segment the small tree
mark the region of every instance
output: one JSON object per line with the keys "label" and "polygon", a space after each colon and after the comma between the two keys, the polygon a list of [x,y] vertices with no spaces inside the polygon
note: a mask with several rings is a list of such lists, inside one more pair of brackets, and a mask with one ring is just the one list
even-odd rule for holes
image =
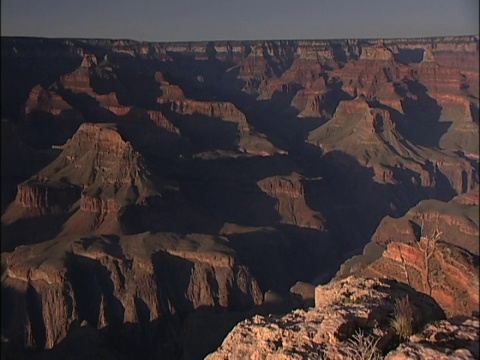
{"label": "small tree", "polygon": [[[400,244],[397,243],[396,245],[400,256],[401,261],[402,262],[397,265],[402,269],[405,276],[406,282],[408,285],[412,286],[412,284],[410,278],[409,273],[407,268],[405,259],[402,253]],[[395,264],[397,264],[396,262]]]}
{"label": "small tree", "polygon": [[437,247],[437,243],[440,238],[442,234],[436,227],[430,235],[423,235],[424,231],[424,224],[422,219],[421,230],[422,234],[420,238],[420,241],[416,243],[419,250],[423,253],[424,257],[424,268],[425,268],[423,276],[424,283],[430,296],[432,295],[432,287],[430,277],[430,259],[434,254]]}

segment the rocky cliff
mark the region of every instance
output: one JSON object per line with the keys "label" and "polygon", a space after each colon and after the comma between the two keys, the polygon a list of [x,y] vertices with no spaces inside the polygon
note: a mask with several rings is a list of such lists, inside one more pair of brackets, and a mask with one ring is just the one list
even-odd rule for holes
{"label": "rocky cliff", "polygon": [[[478,271],[479,237],[478,216],[478,197],[471,203],[469,197],[478,193],[478,189],[446,203],[433,200],[422,201],[402,218],[384,218],[372,238],[372,242],[364,249],[364,255],[352,259],[342,266],[338,276],[343,276],[348,273],[363,274],[370,276],[388,276],[409,284],[416,289],[433,296],[449,316],[471,314],[478,311],[479,299],[477,290],[479,285]],[[380,256],[371,250],[378,245],[384,249]]]}
{"label": "rocky cliff", "polygon": [[313,211],[306,203],[304,187],[302,183],[302,177],[295,173],[288,177],[272,177],[263,179],[258,182],[259,187],[267,194],[277,200],[276,209],[282,219],[282,223],[294,225],[306,228],[313,228],[319,230],[325,230],[324,221],[320,213]]}
{"label": "rocky cliff", "polygon": [[[61,234],[78,233],[77,224],[85,229],[102,231],[102,224],[110,223],[106,229],[122,232],[119,222],[119,212],[129,206],[146,206],[149,200],[161,196],[151,179],[143,157],[121,136],[116,127],[111,124],[94,124],[84,123],[65,145],[56,147],[63,150],[55,160],[28,180],[19,185],[16,199],[2,216],[2,223],[6,225],[13,224],[25,218],[41,217],[47,214],[62,214],[69,218],[62,227]],[[35,234],[35,227],[29,230]],[[93,213],[94,217],[87,214]]]}
{"label": "rocky cliff", "polygon": [[[448,314],[469,315],[479,300],[467,290],[479,285],[474,273],[478,268],[478,108],[478,36],[416,39],[371,39],[152,43],[122,40],[2,38],[2,258],[8,259],[2,283],[9,287],[7,310],[16,307],[5,342],[19,335],[18,347],[52,348],[50,354],[62,357],[83,341],[107,346],[91,351],[125,351],[122,334],[136,341],[132,349],[145,349],[145,357],[199,358],[214,350],[235,323],[257,312],[282,312],[312,301],[312,286],[330,281],[343,262],[364,249],[365,259],[355,258],[342,266],[339,277],[353,273],[390,276],[434,297]],[[425,239],[436,228],[442,233],[430,258],[425,261]]]}
{"label": "rocky cliff", "polygon": [[[111,341],[124,341],[141,328],[144,333],[143,346],[178,350],[178,342],[181,336],[181,324],[189,313],[200,308],[210,309],[214,313],[220,311],[241,311],[263,302],[263,295],[248,268],[238,262],[235,254],[227,245],[225,239],[202,235],[191,235],[183,237],[170,233],[140,234],[120,239],[113,237],[62,238],[29,247],[20,247],[5,256],[5,272],[2,280],[3,292],[8,298],[8,313],[2,313],[5,335],[11,339],[21,337],[25,347],[39,349],[51,349],[64,340],[72,329],[80,325],[107,330]],[[162,330],[166,337],[162,337],[161,344],[156,344]],[[163,355],[169,357],[176,354],[165,351]],[[117,330],[125,326],[123,335]],[[160,323],[155,328],[152,323]]]}
{"label": "rocky cliff", "polygon": [[[432,357],[445,359],[462,358],[472,359],[479,354],[478,347],[478,318],[452,320],[448,321],[442,319],[444,315],[432,298],[418,293],[408,286],[388,279],[381,280],[369,278],[349,279],[316,288],[315,297],[315,307],[308,310],[296,310],[284,316],[257,316],[239,323],[230,333],[216,352],[209,355],[206,359],[233,359],[270,358],[295,359],[301,358],[316,359],[349,359],[364,356],[377,356],[386,355],[386,359],[425,358]],[[413,316],[417,319],[416,331],[400,345],[392,323],[395,311],[395,300],[407,297],[414,310]]]}

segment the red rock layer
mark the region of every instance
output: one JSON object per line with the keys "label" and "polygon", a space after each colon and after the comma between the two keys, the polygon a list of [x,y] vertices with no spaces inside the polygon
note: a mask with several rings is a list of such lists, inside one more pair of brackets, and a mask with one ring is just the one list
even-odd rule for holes
{"label": "red rock layer", "polygon": [[[392,331],[391,318],[396,300],[408,297],[416,315],[422,313],[422,324],[445,318],[444,314],[430,297],[415,292],[412,288],[391,280],[349,277],[350,278],[323,286],[318,286],[315,290],[315,307],[307,310],[297,309],[285,315],[271,315],[265,316],[257,315],[240,323],[232,330],[218,349],[205,358],[209,360],[258,359],[272,359],[276,358],[288,360],[299,359],[356,359],[361,346],[352,340],[360,334],[364,341],[376,341],[373,350],[388,352],[393,344],[395,335]],[[370,332],[366,329],[376,329],[373,333],[375,337],[367,337]],[[468,335],[473,334],[475,330],[471,329]],[[472,338],[469,345],[475,343]]]}
{"label": "red rock layer", "polygon": [[[29,180],[19,185],[15,205],[25,208],[33,208],[42,210],[36,215],[44,213],[55,213],[69,210],[69,206],[80,199],[80,211],[100,214],[117,213],[126,206],[135,204],[145,205],[146,199],[159,194],[149,179],[149,173],[145,166],[142,156],[132,148],[131,144],[123,139],[115,126],[111,124],[97,124],[83,123],[72,138],[64,145],[60,147],[63,151],[54,161]],[[9,219],[9,224],[19,216],[13,208],[4,214],[3,219]]]}
{"label": "red rock layer", "polygon": [[159,83],[162,95],[156,99],[158,103],[166,103],[164,102],[183,100],[185,99],[184,93],[180,87],[176,85],[172,85],[164,79],[163,74],[159,72],[155,72],[155,81]]}
{"label": "red rock layer", "polygon": [[44,89],[41,85],[38,85],[33,88],[27,101],[25,104],[25,112],[27,115],[34,111],[41,111],[49,113],[53,115],[60,115],[64,111],[74,109],[66,102],[65,102],[61,96],[52,91]]}
{"label": "red rock layer", "polygon": [[[336,110],[333,118],[318,128],[310,132],[308,142],[320,147],[326,153],[337,150],[348,154],[357,159],[362,165],[373,168],[376,181],[394,183],[401,180],[395,177],[406,168],[411,170],[419,176],[411,179],[416,184],[419,180],[423,187],[434,187],[437,181],[439,181],[437,171],[446,176],[457,193],[464,193],[474,188],[477,183],[478,175],[475,168],[468,160],[433,150],[421,148],[406,140],[397,129],[390,111],[371,107],[362,96],[352,100],[341,101]],[[434,171],[428,169],[428,162],[432,162],[435,167]]]}
{"label": "red rock layer", "polygon": [[297,173],[289,177],[271,177],[263,179],[258,182],[259,187],[270,196],[277,200],[276,209],[280,216],[282,223],[294,225],[307,228],[313,228],[319,230],[324,230],[324,225],[322,217],[320,213],[314,211],[308,206],[306,202],[304,189],[301,178]]}
{"label": "red rock layer", "polygon": [[227,102],[205,102],[187,99],[187,100],[171,102],[171,110],[179,113],[188,115],[197,114],[213,117],[220,118],[226,121],[238,123],[240,131],[245,132],[249,130],[248,124],[245,115],[231,103]]}
{"label": "red rock layer", "polygon": [[41,183],[42,182],[31,182],[27,181],[19,185],[17,195],[15,200],[15,204],[23,208],[31,208],[38,209],[44,213],[50,211],[67,210],[69,206],[73,204],[78,198],[78,190],[76,187],[69,185]]}
{"label": "red rock layer", "polygon": [[[447,203],[435,200],[424,200],[400,218],[384,217],[372,238],[372,243],[365,248],[363,256],[349,260],[341,269],[342,277],[351,271],[368,276],[387,276],[409,284],[418,290],[431,295],[450,316],[459,315],[471,315],[479,306],[478,288],[479,280],[477,271],[479,250],[478,198],[471,200],[478,194],[478,188]],[[367,248],[375,244],[382,245],[385,249],[382,255],[372,258],[373,254]]]}
{"label": "red rock layer", "polygon": [[429,259],[425,260],[425,253],[420,249],[428,247],[426,240],[422,238],[420,242],[412,244],[395,242],[388,244],[386,249],[381,258],[375,261],[360,273],[366,276],[386,276],[394,278],[410,285],[419,291],[429,294],[436,300],[449,316],[470,315],[479,309],[478,284],[479,280],[472,255],[450,245],[440,242],[432,246],[433,256]]}
{"label": "red rock layer", "polygon": [[102,213],[107,213],[118,212],[122,208],[121,204],[116,203],[114,199],[102,199],[97,197],[91,196],[83,192],[81,196],[80,209],[86,212]]}
{"label": "red rock layer", "polygon": [[323,114],[323,105],[326,101],[325,96],[328,92],[324,78],[319,78],[312,83],[308,81],[306,83],[306,88],[298,91],[295,96],[292,100],[291,105],[300,111],[297,117],[321,117]]}
{"label": "red rock layer", "polygon": [[400,81],[409,74],[409,68],[394,61],[393,52],[383,47],[367,47],[362,49],[360,59],[349,61],[343,68],[329,72],[330,77],[340,79],[343,83],[342,88],[345,92],[354,97],[362,95],[369,100],[377,99],[381,102],[385,101],[385,105],[394,105],[394,108],[399,108],[398,104],[401,97],[395,91],[392,84]]}
{"label": "red rock layer", "polygon": [[162,112],[150,110],[151,111],[147,111],[148,117],[154,122],[156,126],[170,133],[173,133],[178,135],[180,134],[180,130],[175,126],[172,123]]}
{"label": "red rock layer", "polygon": [[[195,309],[202,307],[210,307],[214,309],[244,309],[262,302],[262,294],[255,280],[248,269],[240,264],[231,250],[224,248],[212,237],[197,235],[182,238],[175,234],[164,233],[146,238],[137,235],[115,244],[105,238],[99,238],[53,241],[28,247],[20,247],[6,257],[6,274],[2,281],[5,291],[14,292],[14,302],[10,311],[9,321],[4,323],[9,336],[23,339],[25,347],[39,349],[50,349],[64,340],[73,323],[85,321],[92,327],[100,329],[116,324],[136,324],[147,329],[151,321],[163,322],[166,332],[158,339],[167,343],[178,337],[182,329],[168,326],[169,321],[179,321],[175,314],[180,313],[184,316]],[[180,245],[184,250],[176,249],[176,244]],[[45,253],[46,248],[56,250]],[[202,251],[203,245],[211,247]],[[150,336],[159,336],[154,332]]]}

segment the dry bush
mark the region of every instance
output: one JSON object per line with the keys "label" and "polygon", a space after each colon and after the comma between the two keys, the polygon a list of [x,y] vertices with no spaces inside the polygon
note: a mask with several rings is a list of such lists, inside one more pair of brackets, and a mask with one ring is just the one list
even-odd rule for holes
{"label": "dry bush", "polygon": [[377,347],[377,344],[380,338],[377,338],[371,335],[366,335],[362,330],[358,330],[348,341],[345,351],[349,359],[368,360],[379,360],[383,358],[380,352]]}
{"label": "dry bush", "polygon": [[396,299],[395,303],[394,316],[392,323],[392,326],[398,336],[402,339],[406,339],[413,335],[415,331],[415,322],[413,310],[411,303],[407,296],[400,299]]}

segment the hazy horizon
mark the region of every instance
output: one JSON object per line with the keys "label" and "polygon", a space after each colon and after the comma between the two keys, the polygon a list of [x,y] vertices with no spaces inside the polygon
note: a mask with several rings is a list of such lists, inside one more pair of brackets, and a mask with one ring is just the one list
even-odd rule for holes
{"label": "hazy horizon", "polygon": [[478,35],[478,0],[431,0],[415,1],[369,0],[362,2],[354,0],[305,0],[294,3],[288,0],[248,0],[230,3],[218,0],[142,1],[113,0],[72,2],[56,0],[46,0],[42,2],[31,2],[27,0],[2,0],[1,5],[1,37],[87,38],[92,39],[124,39],[155,42],[220,41],[327,39],[422,38],[426,37]]}

